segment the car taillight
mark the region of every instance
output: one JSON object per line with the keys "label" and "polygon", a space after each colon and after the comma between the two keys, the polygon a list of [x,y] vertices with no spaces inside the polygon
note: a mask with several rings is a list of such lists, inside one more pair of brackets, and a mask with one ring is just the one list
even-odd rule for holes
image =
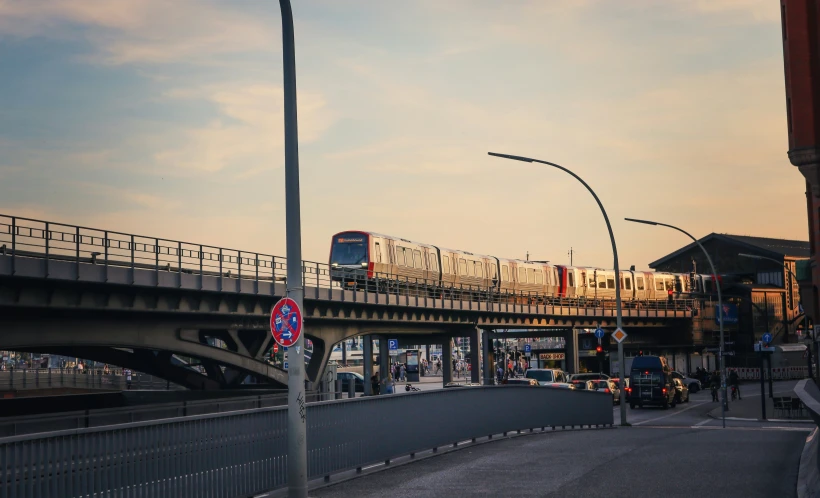
{"label": "car taillight", "polygon": [[605,391],[605,393],[611,393],[610,389],[608,388],[606,388]]}
{"label": "car taillight", "polygon": [[666,394],[667,393],[667,389],[665,388],[663,388],[662,391],[663,394]]}

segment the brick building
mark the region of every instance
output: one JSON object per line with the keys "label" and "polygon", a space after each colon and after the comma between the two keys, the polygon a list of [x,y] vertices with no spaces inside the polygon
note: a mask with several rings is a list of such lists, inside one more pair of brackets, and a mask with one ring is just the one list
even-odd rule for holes
{"label": "brick building", "polygon": [[811,306],[806,309],[815,319],[820,306],[818,287],[820,283],[820,268],[816,246],[820,232],[820,78],[818,74],[820,67],[820,0],[781,0],[781,12],[786,98],[786,115],[788,135],[788,156],[791,163],[799,169],[806,179],[806,188],[811,275],[810,298]]}

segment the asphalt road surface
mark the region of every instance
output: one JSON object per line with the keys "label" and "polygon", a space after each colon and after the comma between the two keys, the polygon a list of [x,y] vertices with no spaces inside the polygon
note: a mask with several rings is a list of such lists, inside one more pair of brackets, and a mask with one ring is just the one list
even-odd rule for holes
{"label": "asphalt road surface", "polygon": [[[727,430],[720,429],[721,421],[707,416],[717,405],[707,391],[692,395],[692,401],[667,410],[651,408],[628,410],[631,427],[593,430],[561,431],[522,436],[467,447],[310,491],[310,497],[354,497],[412,496],[417,497],[459,496],[615,497],[795,497],[799,457],[812,424],[727,420]],[[775,384],[775,390],[790,390],[795,382]],[[616,424],[620,417],[616,406],[614,412]]]}

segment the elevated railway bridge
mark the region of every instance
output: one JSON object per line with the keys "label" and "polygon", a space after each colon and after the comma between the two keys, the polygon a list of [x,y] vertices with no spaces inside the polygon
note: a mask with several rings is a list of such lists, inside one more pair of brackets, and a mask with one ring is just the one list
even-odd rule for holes
{"label": "elevated railway bridge", "polygon": [[[24,218],[0,214],[0,349],[60,354],[105,362],[142,371],[194,389],[219,389],[239,386],[249,375],[264,383],[287,385],[287,373],[267,361],[273,343],[269,329],[269,313],[274,303],[286,294],[286,259],[278,256]],[[315,348],[306,373],[314,383],[320,379],[334,344],[350,336],[369,335],[399,337],[414,344],[448,344],[451,337],[469,337],[488,352],[489,341],[481,336],[504,329],[544,329],[543,336],[565,335],[574,328],[615,328],[615,301],[567,299],[528,293],[507,293],[463,285],[443,294],[430,282],[419,279],[394,280],[390,286],[343,288],[331,280],[328,264],[303,261],[305,331]],[[623,322],[631,335],[645,329],[647,334],[673,336],[672,342],[691,341],[693,315],[700,304],[687,299],[671,302],[623,303]],[[178,357],[196,358],[204,368],[192,369]],[[478,347],[472,347],[474,365],[478,363]]]}

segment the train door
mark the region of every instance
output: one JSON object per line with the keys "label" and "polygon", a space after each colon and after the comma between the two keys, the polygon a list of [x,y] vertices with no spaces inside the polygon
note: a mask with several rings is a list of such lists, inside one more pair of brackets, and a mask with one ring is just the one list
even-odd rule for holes
{"label": "train door", "polygon": [[585,269],[580,269],[580,278],[576,286],[578,294],[578,297],[589,297],[590,291],[588,283],[587,272]]}
{"label": "train door", "polygon": [[653,273],[645,272],[646,280],[646,300],[655,300],[655,276]]}
{"label": "train door", "polygon": [[395,267],[396,263],[395,248],[395,241],[391,239],[385,239],[386,248],[387,264],[386,272],[387,274],[387,278],[394,279],[396,274]]}

